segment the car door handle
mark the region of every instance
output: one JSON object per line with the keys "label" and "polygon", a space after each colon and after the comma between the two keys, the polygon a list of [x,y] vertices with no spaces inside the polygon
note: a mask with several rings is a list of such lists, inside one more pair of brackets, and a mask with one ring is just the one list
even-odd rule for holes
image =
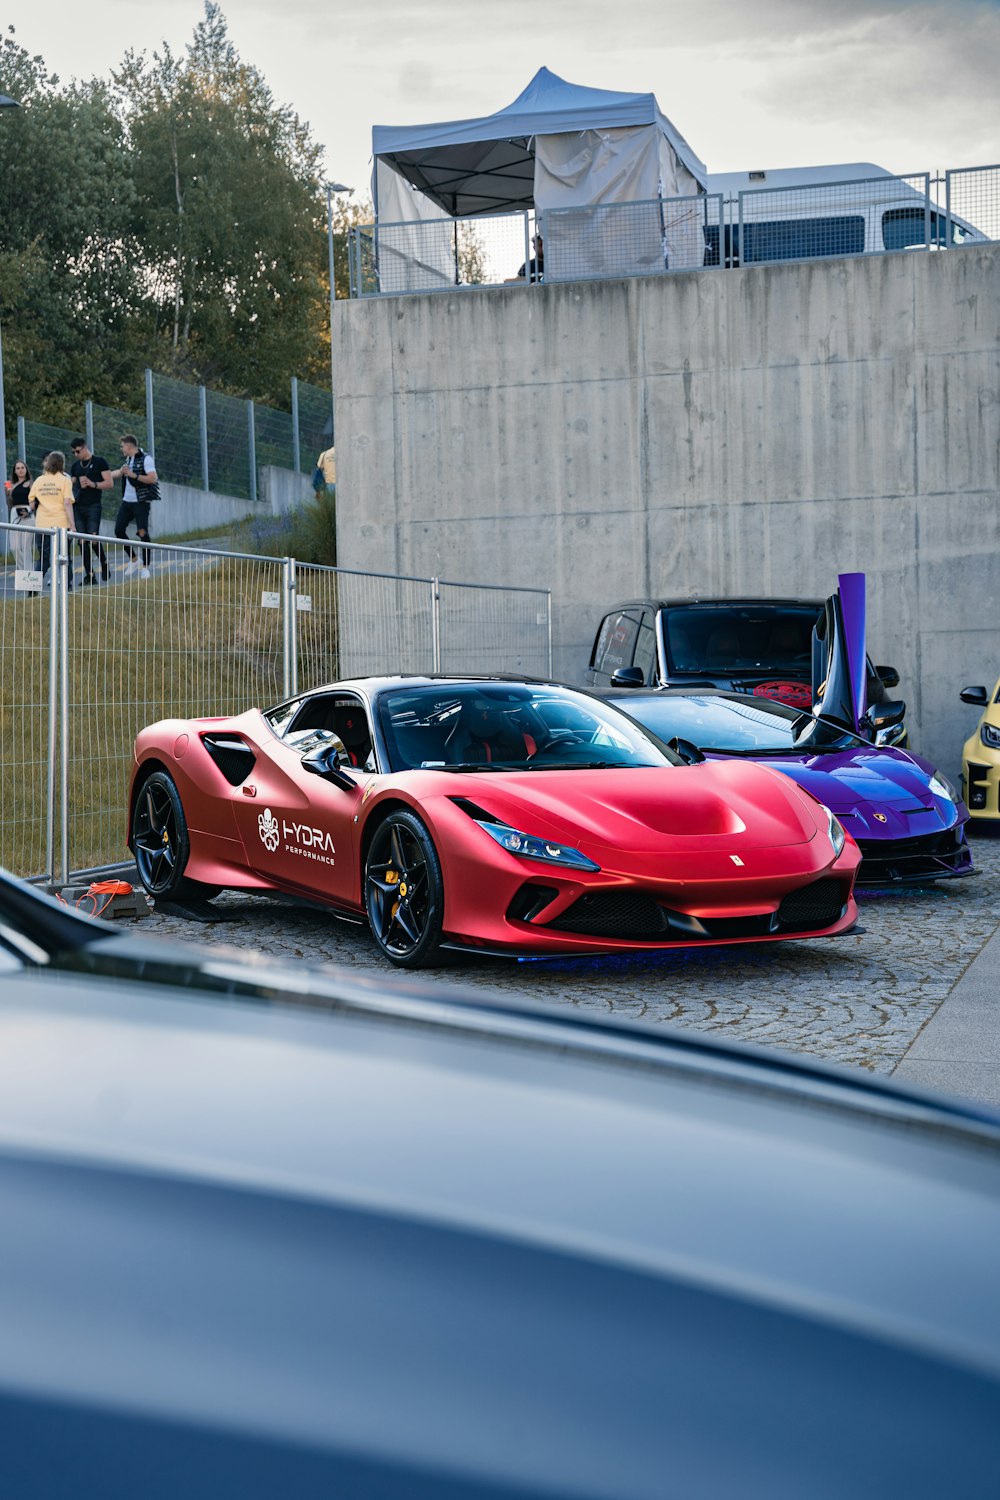
{"label": "car door handle", "polygon": [[257,790],[255,785],[245,783],[242,787],[242,792],[245,797],[255,798],[257,795]]}

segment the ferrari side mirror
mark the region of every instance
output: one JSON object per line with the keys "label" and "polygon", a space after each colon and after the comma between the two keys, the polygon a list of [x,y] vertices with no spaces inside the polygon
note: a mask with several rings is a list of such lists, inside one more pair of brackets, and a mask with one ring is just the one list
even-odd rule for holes
{"label": "ferrari side mirror", "polygon": [[611,686],[622,688],[639,688],[645,686],[643,670],[637,667],[618,668],[611,676]]}
{"label": "ferrari side mirror", "polygon": [[985,707],[988,703],[988,694],[985,686],[970,686],[961,690],[960,697],[962,702],[975,706]]}
{"label": "ferrari side mirror", "polygon": [[346,764],[337,747],[332,745],[322,745],[304,754],[301,763],[304,770],[323,777],[344,790],[354,789],[356,784],[352,777],[346,774],[344,768]]}
{"label": "ferrari side mirror", "polygon": [[899,673],[894,667],[887,665],[877,665],[875,669],[878,676],[886,688],[893,688],[899,685],[900,679]]}
{"label": "ferrari side mirror", "polygon": [[702,763],[706,758],[700,749],[691,741],[681,737],[675,737],[667,742],[668,747],[687,765]]}

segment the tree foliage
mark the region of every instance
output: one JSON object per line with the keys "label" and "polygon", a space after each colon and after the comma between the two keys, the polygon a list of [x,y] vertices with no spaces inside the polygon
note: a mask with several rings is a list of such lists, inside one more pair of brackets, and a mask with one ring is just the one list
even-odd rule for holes
{"label": "tree foliage", "polygon": [[0,117],[0,298],[8,408],[51,421],[79,420],[79,406],[88,396],[110,405],[136,406],[144,366],[255,397],[282,398],[293,373],[322,379],[329,367],[326,202],[321,183],[321,153],[304,121],[276,100],[260,72],[237,55],[220,8],[210,0],[186,50],[178,57],[165,45],[150,57],[128,52],[110,79],[60,84],[40,56],[30,57],[10,29],[0,44],[0,89],[23,104]]}

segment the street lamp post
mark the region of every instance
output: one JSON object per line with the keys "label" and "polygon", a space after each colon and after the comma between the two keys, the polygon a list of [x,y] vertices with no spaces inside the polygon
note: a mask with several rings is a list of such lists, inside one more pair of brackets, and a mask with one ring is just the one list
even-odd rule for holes
{"label": "street lamp post", "polygon": [[[3,370],[2,330],[0,330],[0,483],[5,487],[8,479],[6,441],[6,427]],[[8,96],[0,94],[0,109],[13,108],[20,108],[19,103]]]}
{"label": "street lamp post", "polygon": [[329,306],[331,377],[331,394],[335,392],[334,320],[334,305],[336,300],[332,200],[334,192],[353,193],[353,189],[339,183],[327,183],[326,187],[327,209],[329,290]]}

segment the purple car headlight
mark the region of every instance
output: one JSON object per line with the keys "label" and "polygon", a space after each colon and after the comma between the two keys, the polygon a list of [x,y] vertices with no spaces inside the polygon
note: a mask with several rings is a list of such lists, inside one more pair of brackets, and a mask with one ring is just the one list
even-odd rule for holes
{"label": "purple car headlight", "polygon": [[480,821],[479,826],[504,849],[513,854],[523,858],[589,871],[598,871],[601,867],[574,848],[526,834],[508,825]]}
{"label": "purple car headlight", "polygon": [[[960,794],[948,778],[937,770],[931,777],[928,783],[929,788],[933,795],[946,799],[956,804],[960,801]],[[1000,739],[998,739],[998,748],[1000,748]]]}

